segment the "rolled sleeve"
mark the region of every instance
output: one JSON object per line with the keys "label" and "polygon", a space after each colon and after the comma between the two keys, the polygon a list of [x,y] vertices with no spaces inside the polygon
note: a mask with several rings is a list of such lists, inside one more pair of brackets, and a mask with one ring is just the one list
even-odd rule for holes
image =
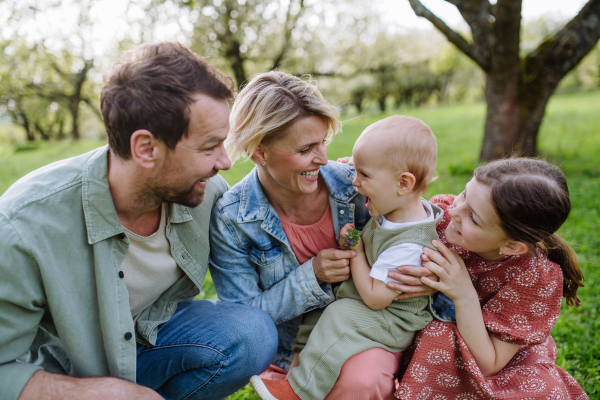
{"label": "rolled sleeve", "polygon": [[2,399],[7,400],[17,400],[24,388],[35,372],[43,368],[40,366],[26,363],[16,362],[12,362],[6,364],[0,365],[0,386],[2,389]]}

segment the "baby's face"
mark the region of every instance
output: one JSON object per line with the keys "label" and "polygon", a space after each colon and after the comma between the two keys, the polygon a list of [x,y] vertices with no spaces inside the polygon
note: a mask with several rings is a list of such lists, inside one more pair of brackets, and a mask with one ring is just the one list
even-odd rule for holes
{"label": "baby's face", "polygon": [[353,184],[357,189],[360,194],[366,197],[366,207],[372,217],[384,216],[397,208],[398,190],[398,185],[397,174],[391,166],[386,166],[377,155],[381,153],[373,150],[373,146],[365,143],[355,147],[353,152],[354,164],[357,174]]}

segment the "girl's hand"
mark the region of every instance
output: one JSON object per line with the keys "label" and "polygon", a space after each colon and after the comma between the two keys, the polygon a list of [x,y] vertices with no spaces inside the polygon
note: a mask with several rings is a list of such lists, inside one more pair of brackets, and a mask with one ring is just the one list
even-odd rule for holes
{"label": "girl's hand", "polygon": [[354,251],[346,251],[332,248],[321,250],[313,259],[312,264],[314,272],[318,282],[321,283],[325,282],[330,283],[340,282],[349,279],[350,273],[349,259],[354,257],[357,253]]}
{"label": "girl's hand", "polygon": [[435,240],[431,243],[439,250],[439,253],[427,247],[423,247],[422,265],[439,277],[439,282],[436,282],[426,277],[422,277],[421,280],[426,285],[443,293],[455,302],[461,298],[473,297],[478,298],[469,274],[463,261],[456,251],[448,249],[444,244],[439,241]]}
{"label": "girl's hand", "polygon": [[403,292],[399,295],[393,300],[399,300],[423,296],[428,296],[438,291],[424,284],[421,280],[421,278],[426,277],[436,283],[439,279],[436,275],[427,269],[422,267],[406,266],[401,266],[396,268],[396,271],[392,270],[388,272],[388,277],[403,283],[389,282],[386,285],[388,288],[398,292]]}
{"label": "girl's hand", "polygon": [[343,158],[339,158],[335,161],[342,163],[346,163],[351,166],[353,166],[353,157],[341,157]]}
{"label": "girl's hand", "polygon": [[[341,229],[339,243],[340,247],[344,247],[346,237],[351,229],[354,229],[354,224],[350,223],[348,223]],[[359,235],[356,245],[351,248],[353,250],[357,253],[364,252],[363,241],[362,243],[362,239]]]}

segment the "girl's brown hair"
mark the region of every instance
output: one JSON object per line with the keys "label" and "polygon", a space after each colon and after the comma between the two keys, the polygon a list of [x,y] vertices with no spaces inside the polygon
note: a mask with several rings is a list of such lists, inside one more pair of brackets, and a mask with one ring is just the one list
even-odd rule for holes
{"label": "girl's brown hair", "polygon": [[505,233],[514,240],[526,243],[532,252],[536,253],[536,244],[540,242],[547,252],[550,260],[561,266],[564,276],[563,295],[567,300],[568,305],[577,307],[580,303],[577,293],[578,288],[583,287],[583,277],[577,256],[571,247],[555,233],[568,217],[571,207],[566,179],[559,169],[542,160],[515,158],[495,161],[481,166],[475,170],[474,175],[479,182],[491,188],[492,201]]}

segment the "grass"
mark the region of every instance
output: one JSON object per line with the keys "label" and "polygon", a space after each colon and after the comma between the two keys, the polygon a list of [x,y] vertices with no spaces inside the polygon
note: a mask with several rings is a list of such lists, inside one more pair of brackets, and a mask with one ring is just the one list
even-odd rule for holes
{"label": "grass", "polygon": [[[541,156],[560,166],[567,174],[572,202],[572,213],[559,233],[570,242],[580,257],[586,286],[580,290],[581,307],[577,308],[563,306],[558,320],[552,332],[558,348],[557,364],[573,375],[591,398],[600,398],[600,272],[594,267],[600,264],[600,236],[597,232],[600,227],[600,164],[596,160],[600,159],[600,114],[598,110],[600,91],[554,96],[549,104],[540,134],[539,147]],[[431,108],[394,110],[399,113],[412,115],[425,121],[437,136],[439,149],[438,166],[438,180],[431,184],[427,197],[439,193],[459,193],[470,178],[473,170],[477,166],[485,115],[485,104],[474,104]],[[38,144],[36,148],[0,149],[0,193],[24,174],[50,162],[82,153],[104,143],[97,142],[65,143]],[[332,159],[351,154],[353,144],[363,128],[388,114],[371,114],[358,117],[344,123],[343,132],[337,135],[329,146],[328,157]],[[250,162],[242,162],[222,174],[231,185],[235,184],[253,168]],[[248,386],[229,397],[229,400],[258,399],[252,390]],[[202,298],[217,298],[209,275],[204,284]]]}

